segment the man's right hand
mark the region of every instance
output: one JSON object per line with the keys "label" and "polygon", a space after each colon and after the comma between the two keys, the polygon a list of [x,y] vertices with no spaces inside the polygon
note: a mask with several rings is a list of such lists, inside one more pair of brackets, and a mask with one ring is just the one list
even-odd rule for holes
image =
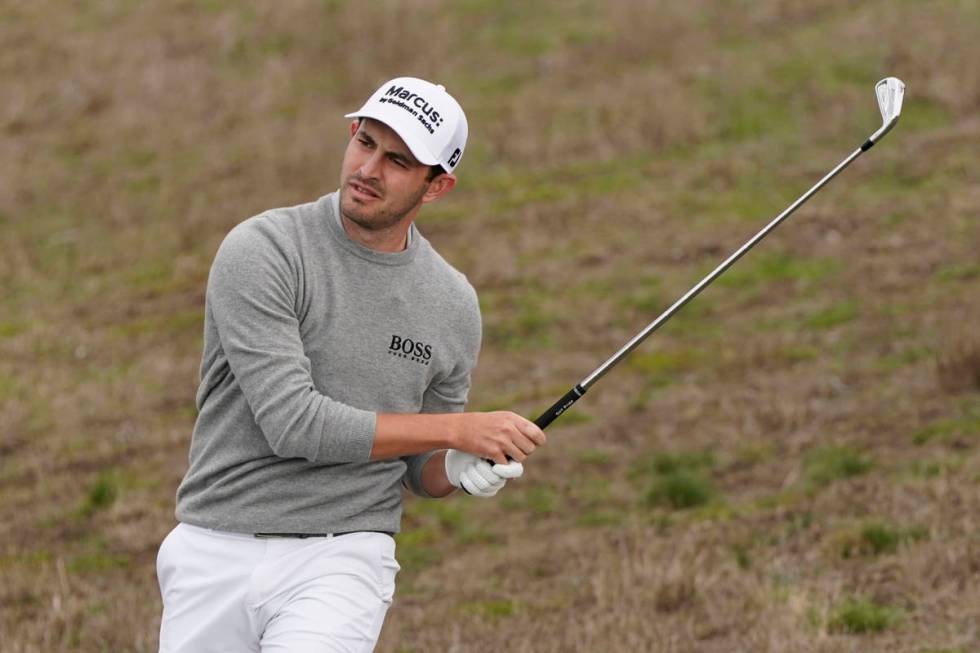
{"label": "man's right hand", "polygon": [[420,453],[438,449],[456,449],[498,464],[507,464],[510,460],[522,462],[538,447],[546,442],[545,433],[532,422],[511,411],[423,414],[378,414],[371,460],[384,459]]}
{"label": "man's right hand", "polygon": [[502,465],[511,461],[523,462],[536,448],[545,444],[546,437],[543,431],[531,421],[513,412],[497,411],[487,412],[461,413],[454,416],[456,422],[452,448],[457,449]]}

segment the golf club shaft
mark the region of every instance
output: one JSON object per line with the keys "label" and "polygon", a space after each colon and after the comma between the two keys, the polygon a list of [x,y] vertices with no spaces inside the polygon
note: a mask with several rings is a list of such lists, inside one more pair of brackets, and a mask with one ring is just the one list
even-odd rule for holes
{"label": "golf club shaft", "polygon": [[533,421],[538,427],[544,429],[573,404],[594,384],[645,340],[651,334],[666,322],[679,310],[709,285],[804,203],[859,156],[875,143],[869,138],[865,143],[844,159],[832,170],[802,195],[754,236],[676,301],[658,317],[628,342],[618,351],[575,386],[546,411]]}

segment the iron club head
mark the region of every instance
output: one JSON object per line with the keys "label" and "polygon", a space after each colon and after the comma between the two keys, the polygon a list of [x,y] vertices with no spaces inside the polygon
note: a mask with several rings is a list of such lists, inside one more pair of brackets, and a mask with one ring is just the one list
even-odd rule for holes
{"label": "iron club head", "polygon": [[896,77],[888,77],[881,80],[876,84],[875,91],[882,118],[882,126],[868,139],[872,144],[877,142],[882,137],[897,123],[901,112],[905,89],[905,84]]}

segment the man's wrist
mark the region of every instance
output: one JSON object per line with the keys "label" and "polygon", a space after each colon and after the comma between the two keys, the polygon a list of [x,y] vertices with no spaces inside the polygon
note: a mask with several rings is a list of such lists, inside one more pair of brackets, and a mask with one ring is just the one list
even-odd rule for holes
{"label": "man's wrist", "polygon": [[460,440],[460,425],[462,418],[462,413],[447,413],[442,416],[445,420],[445,426],[444,430],[445,436],[444,448],[449,449],[459,449],[458,445]]}
{"label": "man's wrist", "polygon": [[441,450],[435,452],[426,462],[423,468],[421,477],[422,487],[426,494],[434,498],[438,498],[443,497],[453,492],[457,488],[449,481],[446,471],[446,465],[445,461],[447,450]]}

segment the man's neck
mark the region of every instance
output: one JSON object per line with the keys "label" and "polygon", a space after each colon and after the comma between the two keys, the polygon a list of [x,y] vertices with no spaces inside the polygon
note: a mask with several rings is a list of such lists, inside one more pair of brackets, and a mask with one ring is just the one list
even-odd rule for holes
{"label": "man's neck", "polygon": [[412,223],[412,220],[404,220],[389,228],[381,230],[370,230],[362,227],[349,219],[340,212],[341,224],[344,230],[353,241],[367,248],[378,252],[389,253],[399,252],[406,249],[408,241],[408,233]]}

